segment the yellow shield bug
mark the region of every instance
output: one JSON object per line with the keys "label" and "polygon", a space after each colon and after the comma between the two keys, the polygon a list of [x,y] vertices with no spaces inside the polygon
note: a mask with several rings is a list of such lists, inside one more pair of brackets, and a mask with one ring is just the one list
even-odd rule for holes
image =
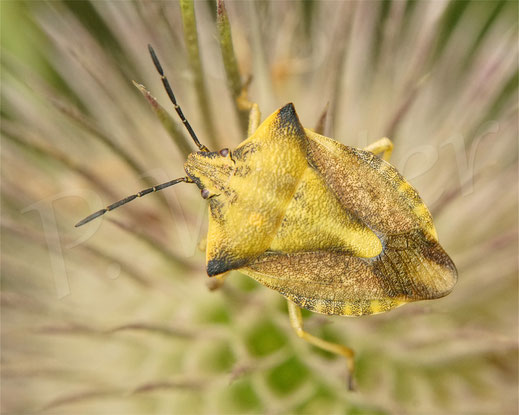
{"label": "yellow shield bug", "polygon": [[189,155],[184,167],[187,176],[141,191],[88,216],[75,226],[80,226],[134,199],[181,182],[196,184],[209,205],[209,220],[206,251],[207,275],[219,277],[232,270],[238,270],[286,297],[288,301],[290,322],[300,337],[321,348],[347,357],[350,380],[354,365],[353,352],[350,348],[320,339],[304,331],[300,308],[329,315],[358,316],[384,312],[408,302],[439,298],[448,294],[456,283],[457,273],[452,261],[440,245],[430,213],[413,187],[387,162],[392,150],[392,142],[384,138],[362,150],[346,146],[302,127],[292,103],[285,105],[261,123],[257,105],[251,105],[249,137],[234,150],[224,149],[214,153],[201,144],[177,103],[171,88],[153,49],[149,46],[151,57],[178,114],[199,150]]}

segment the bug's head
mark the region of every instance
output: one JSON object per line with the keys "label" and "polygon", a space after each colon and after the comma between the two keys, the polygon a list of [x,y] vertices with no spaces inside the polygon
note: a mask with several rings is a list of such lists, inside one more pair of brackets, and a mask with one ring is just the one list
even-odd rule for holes
{"label": "bug's head", "polygon": [[216,152],[206,152],[202,151],[190,154],[184,165],[184,169],[191,180],[200,188],[202,197],[207,199],[220,194],[224,192],[229,179],[232,175],[234,170],[235,164],[231,156],[231,151],[226,148]]}
{"label": "bug's head", "polygon": [[[135,194],[126,197],[104,208],[97,211],[78,222],[75,226],[79,227],[103,215],[108,212],[126,204],[136,199],[154,192],[159,191],[182,182],[187,183],[194,183],[200,188],[202,197],[208,199],[223,193],[228,194],[227,184],[234,171],[234,161],[232,158],[230,150],[225,148],[217,152],[212,152],[204,145],[200,142],[177,102],[173,91],[152,46],[148,44],[148,47],[152,60],[161,78],[165,89],[178,115],[193,141],[200,151],[190,154],[184,165],[187,176],[179,178],[142,190]],[[218,202],[214,198],[213,204]]]}

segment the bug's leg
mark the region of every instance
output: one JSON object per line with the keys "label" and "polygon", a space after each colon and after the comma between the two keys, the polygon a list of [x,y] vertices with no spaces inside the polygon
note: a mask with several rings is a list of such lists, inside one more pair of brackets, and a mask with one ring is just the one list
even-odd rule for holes
{"label": "bug's leg", "polygon": [[329,342],[305,332],[303,328],[303,321],[300,308],[295,304],[290,301],[287,301],[288,305],[289,315],[291,325],[299,337],[305,340],[315,346],[330,352],[344,356],[346,358],[349,375],[348,382],[348,386],[350,390],[354,389],[353,383],[354,363],[354,351],[348,347],[338,344]]}
{"label": "bug's leg", "polygon": [[205,252],[206,251],[207,243],[207,236],[206,236],[202,238],[201,238],[199,242],[197,247],[201,252]]}
{"label": "bug's leg", "polygon": [[208,287],[210,291],[214,291],[222,287],[225,281],[225,280],[229,273],[229,271],[224,273],[211,277],[207,283],[207,287]]}
{"label": "bug's leg", "polygon": [[258,105],[249,100],[248,93],[248,89],[252,81],[252,76],[249,76],[245,83],[243,84],[240,95],[237,98],[238,107],[242,110],[249,111],[249,118],[247,136],[250,137],[257,129],[260,123],[261,119],[261,114]]}
{"label": "bug's leg", "polygon": [[257,129],[260,123],[261,119],[261,115],[258,104],[254,103],[253,103],[250,110],[249,115],[248,133],[248,137],[249,137],[254,134],[254,133]]}
{"label": "bug's leg", "polygon": [[369,151],[375,154],[383,153],[382,159],[389,162],[393,149],[393,144],[389,138],[384,137],[371,144],[364,148],[364,150]]}

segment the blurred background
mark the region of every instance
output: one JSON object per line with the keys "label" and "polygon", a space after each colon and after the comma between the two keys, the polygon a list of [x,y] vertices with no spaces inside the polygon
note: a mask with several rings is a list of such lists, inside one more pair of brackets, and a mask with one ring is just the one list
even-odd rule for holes
{"label": "blurred background", "polygon": [[[517,147],[518,126],[517,1],[377,1],[363,2],[273,1],[217,3],[211,0],[194,2],[2,1],[1,5],[1,103],[2,169],[1,257],[2,413],[103,414],[281,414],[292,413],[311,414],[510,414],[517,413],[518,322]],[[411,181],[432,211],[440,241],[459,269],[459,281],[452,294],[440,300],[410,304],[385,314],[358,318],[332,317],[304,313],[308,332],[351,346],[357,352],[357,392],[347,392],[345,361],[300,341],[290,328],[284,297],[233,271],[221,291],[208,290],[204,254],[197,247],[205,235],[207,207],[196,188],[182,184],[133,203],[78,229],[73,225],[89,213],[148,186],[182,176],[186,154],[194,150],[168,100],[146,48],[153,44],[185,113],[202,142],[213,150],[235,146],[243,140],[246,115],[235,106],[243,82],[252,77],[249,94],[266,116],[288,102],[293,102],[303,124],[348,145],[362,147],[385,135],[396,143],[392,163]]]}

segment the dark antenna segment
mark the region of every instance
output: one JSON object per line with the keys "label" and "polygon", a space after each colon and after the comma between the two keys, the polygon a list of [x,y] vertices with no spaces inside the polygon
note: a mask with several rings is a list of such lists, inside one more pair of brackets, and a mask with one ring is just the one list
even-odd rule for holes
{"label": "dark antenna segment", "polygon": [[[195,183],[188,177],[183,177],[148,188],[136,193],[109,205],[103,209],[97,211],[88,216],[74,225],[76,228],[85,224],[103,215],[108,212],[128,203],[135,199],[158,191],[182,182],[187,183]],[[201,143],[192,128],[178,104],[170,84],[164,73],[164,72],[157,56],[151,45],[147,45],[150,52],[151,58],[162,80],[162,83],[182,122],[186,127],[189,134],[201,152],[202,151],[209,152],[209,149]]]}
{"label": "dark antenna segment", "polygon": [[[75,224],[75,228],[81,226],[103,215],[108,212],[128,203],[135,199],[151,193],[156,192],[181,182],[190,183],[195,183],[188,177],[182,177],[156,186],[145,189],[135,194],[126,197],[92,214]],[[185,117],[180,107],[177,103],[176,99],[168,80],[164,74],[162,67],[151,45],[148,45],[148,47],[151,57],[156,68],[161,77],[165,89],[169,97],[172,102],[177,113],[200,151],[209,152],[209,149],[205,146],[201,144],[188,121]]]}
{"label": "dark antenna segment", "polygon": [[162,82],[167,93],[169,97],[173,104],[176,111],[189,133],[199,150],[205,152],[209,152],[209,149],[207,147],[200,143],[194,131],[186,118],[183,113],[180,107],[177,103],[175,96],[167,78],[164,74],[164,72],[160,63],[152,46],[148,44],[148,47],[151,57],[156,68],[161,77]]}
{"label": "dark antenna segment", "polygon": [[78,227],[83,225],[102,215],[123,205],[130,202],[135,199],[146,195],[151,193],[156,192],[181,182],[192,183],[194,182],[188,177],[182,177],[156,186],[145,189],[133,195],[128,196],[121,200],[110,205],[105,208],[98,211],[88,216],[76,224],[75,227]]}

